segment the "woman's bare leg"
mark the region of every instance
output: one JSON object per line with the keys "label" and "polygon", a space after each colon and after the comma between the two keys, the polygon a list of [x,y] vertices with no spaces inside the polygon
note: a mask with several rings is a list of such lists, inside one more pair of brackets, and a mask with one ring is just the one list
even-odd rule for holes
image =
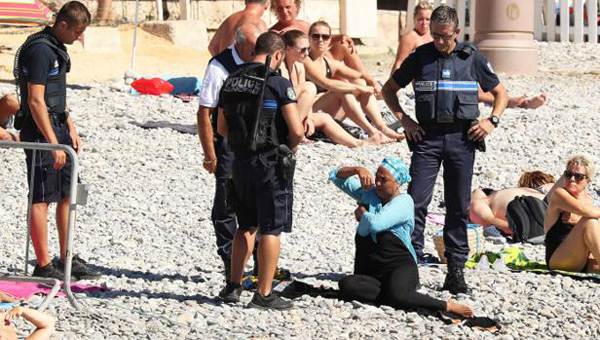
{"label": "woman's bare leg", "polygon": [[373,136],[366,140],[357,139],[344,130],[340,125],[336,123],[330,115],[321,112],[313,113],[313,120],[315,124],[315,130],[323,132],[325,135],[335,143],[351,148],[374,145],[378,145],[383,143],[383,136],[381,133],[377,133]]}
{"label": "woman's bare leg", "polygon": [[297,96],[297,107],[301,117],[300,117],[303,122],[310,113],[317,94],[316,91],[316,86],[311,82],[306,82],[302,84],[295,87],[296,92]]}
{"label": "woman's bare leg", "polygon": [[596,219],[582,218],[571,230],[569,234],[556,250],[550,259],[549,268],[554,269],[573,271],[580,271],[589,264],[588,263],[590,252],[595,259],[600,258],[600,222]]}
{"label": "woman's bare leg", "polygon": [[[399,141],[404,139],[404,135],[397,132],[388,127],[385,123],[382,116],[376,99],[374,95],[370,94],[363,93],[359,97],[360,104],[362,109],[369,118],[377,130],[381,131],[385,135],[388,137]],[[360,80],[364,85],[364,81]]]}

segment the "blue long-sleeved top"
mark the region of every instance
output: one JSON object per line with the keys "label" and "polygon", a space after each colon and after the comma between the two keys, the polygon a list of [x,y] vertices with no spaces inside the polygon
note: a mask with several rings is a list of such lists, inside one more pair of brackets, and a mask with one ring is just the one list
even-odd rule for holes
{"label": "blue long-sleeved top", "polygon": [[387,231],[391,232],[401,240],[416,261],[416,254],[411,242],[411,235],[414,229],[414,202],[411,196],[407,194],[403,194],[396,197],[383,206],[381,200],[377,195],[375,187],[368,191],[362,189],[358,176],[352,176],[346,179],[341,179],[336,176],[340,168],[334,168],[329,175],[329,180],[346,193],[358,202],[368,207],[367,211],[362,216],[357,228],[357,233],[361,236],[366,236],[370,234],[376,243],[376,233]]}

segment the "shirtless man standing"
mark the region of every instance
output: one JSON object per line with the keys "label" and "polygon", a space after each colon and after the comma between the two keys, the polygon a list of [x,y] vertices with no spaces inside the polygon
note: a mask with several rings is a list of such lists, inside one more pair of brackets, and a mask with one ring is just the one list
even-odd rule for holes
{"label": "shirtless man standing", "polygon": [[512,201],[518,196],[531,196],[543,200],[552,190],[555,185],[554,177],[539,171],[534,172],[525,172],[519,181],[519,185],[525,185],[535,183],[535,188],[527,187],[506,188],[498,191],[487,188],[479,188],[473,191],[471,195],[471,202],[469,206],[469,218],[473,223],[480,224],[485,227],[493,225],[506,234],[513,234],[507,221],[506,212],[508,205]]}
{"label": "shirtless man standing", "polygon": [[261,18],[264,13],[269,7],[269,0],[245,0],[246,6],[244,10],[236,12],[228,17],[219,27],[215,33],[209,44],[208,49],[212,57],[219,53],[235,43],[235,32],[242,25],[247,23],[256,25],[261,31],[266,31],[267,27],[265,23]]}
{"label": "shirtless man standing", "polygon": [[[391,74],[393,74],[395,70],[399,68],[402,63],[416,48],[433,40],[430,34],[430,19],[433,8],[431,4],[427,1],[421,1],[415,6],[414,13],[414,29],[406,33],[401,36],[397,51],[396,58],[392,67]],[[545,103],[546,99],[546,94],[540,94],[538,97],[528,98],[524,95],[517,97],[510,97],[508,103],[507,108],[515,108],[536,109]],[[494,98],[492,94],[484,92],[478,86],[478,97],[479,101],[492,106]]]}

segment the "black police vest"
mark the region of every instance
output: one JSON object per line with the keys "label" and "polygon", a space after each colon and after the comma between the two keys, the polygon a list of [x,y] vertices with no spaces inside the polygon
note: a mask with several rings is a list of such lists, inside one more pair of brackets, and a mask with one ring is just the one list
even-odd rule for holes
{"label": "black police vest", "polygon": [[478,83],[472,67],[474,57],[478,52],[475,46],[465,43],[458,43],[453,52],[447,57],[442,56],[435,47],[433,42],[420,47],[415,51],[420,69],[419,72],[420,76],[415,79],[414,86],[416,106],[415,110],[417,119],[421,124],[444,123],[450,123],[476,119],[479,115],[477,91]]}
{"label": "black police vest", "polygon": [[230,75],[225,82],[220,93],[220,102],[223,109],[229,132],[228,142],[234,151],[263,151],[272,149],[279,146],[281,141],[285,141],[287,133],[281,124],[277,124],[277,113],[279,109],[277,101],[264,98],[262,104],[260,103],[261,91],[270,91],[262,87],[267,86],[268,78],[265,79],[265,65],[257,63],[245,64],[241,68]]}
{"label": "black police vest", "polygon": [[49,114],[63,114],[66,110],[66,75],[70,70],[70,59],[63,44],[58,41],[54,36],[50,34],[50,28],[46,27],[44,30],[28,37],[24,44],[18,50],[15,57],[15,64],[14,75],[18,82],[21,100],[20,109],[26,116],[30,115],[30,110],[28,104],[28,93],[27,88],[28,78],[21,66],[20,55],[28,48],[35,44],[42,43],[50,47],[57,54],[59,62],[59,70],[58,74],[52,76],[48,76],[45,88],[44,99]]}
{"label": "black police vest", "polygon": [[[219,62],[225,69],[229,73],[227,74],[231,74],[239,69],[242,64],[238,65],[235,60],[232,48],[227,48],[212,58],[209,63],[215,60]],[[217,126],[218,108],[215,108],[211,116],[211,121],[213,128],[214,133],[216,134]]]}

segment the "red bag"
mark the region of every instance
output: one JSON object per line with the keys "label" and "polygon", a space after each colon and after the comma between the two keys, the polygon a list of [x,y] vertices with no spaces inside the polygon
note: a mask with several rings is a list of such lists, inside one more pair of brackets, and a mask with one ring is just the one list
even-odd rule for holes
{"label": "red bag", "polygon": [[174,86],[169,82],[159,78],[154,78],[150,79],[144,78],[140,78],[132,83],[131,86],[137,91],[141,94],[159,95],[169,93],[174,90]]}

